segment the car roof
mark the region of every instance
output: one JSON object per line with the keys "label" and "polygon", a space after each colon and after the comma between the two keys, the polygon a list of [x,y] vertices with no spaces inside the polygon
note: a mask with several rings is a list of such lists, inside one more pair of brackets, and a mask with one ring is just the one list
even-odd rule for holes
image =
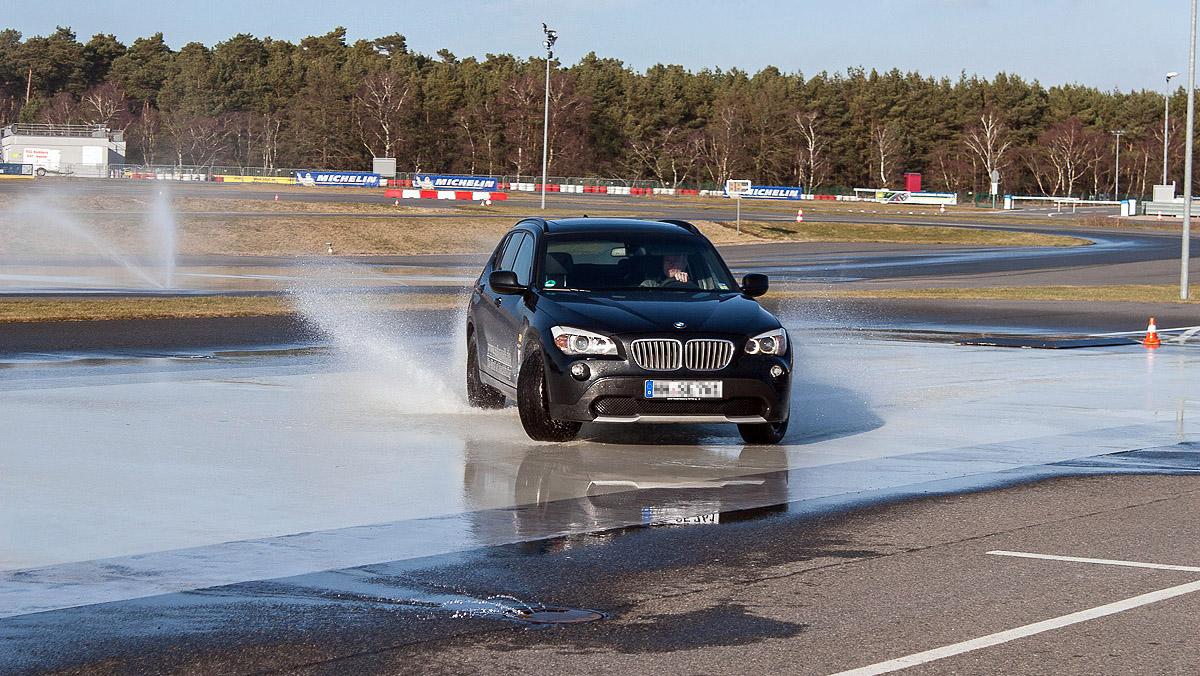
{"label": "car roof", "polygon": [[701,234],[695,226],[684,221],[676,220],[659,221],[624,218],[594,218],[584,217],[547,220],[537,218],[524,220],[522,224],[533,222],[534,226],[541,225],[544,232],[549,233],[597,232],[638,232],[693,235]]}

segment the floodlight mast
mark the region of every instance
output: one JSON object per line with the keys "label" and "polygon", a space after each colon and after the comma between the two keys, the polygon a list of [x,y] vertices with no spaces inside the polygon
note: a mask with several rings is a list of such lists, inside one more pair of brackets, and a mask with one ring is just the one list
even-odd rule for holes
{"label": "floodlight mast", "polygon": [[1163,175],[1162,184],[1166,186],[1168,175],[1168,148],[1169,126],[1169,106],[1170,90],[1169,85],[1170,81],[1173,77],[1177,77],[1180,73],[1172,71],[1166,74],[1166,86],[1164,110],[1164,148]]}
{"label": "floodlight mast", "polygon": [[1113,130],[1110,133],[1116,136],[1116,167],[1114,177],[1114,195],[1113,199],[1119,201],[1119,171],[1120,167],[1119,163],[1120,153],[1120,137],[1125,134],[1125,130]]}
{"label": "floodlight mast", "polygon": [[548,156],[548,126],[550,61],[553,57],[552,48],[557,39],[557,31],[549,29],[543,21],[542,25],[545,37],[542,43],[547,52],[546,63],[546,80],[544,110],[543,166],[541,193],[541,210],[545,208]]}

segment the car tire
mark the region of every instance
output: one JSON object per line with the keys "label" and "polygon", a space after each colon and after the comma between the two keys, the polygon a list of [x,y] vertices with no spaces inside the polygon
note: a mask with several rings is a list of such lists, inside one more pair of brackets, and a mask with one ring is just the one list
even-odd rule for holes
{"label": "car tire", "polygon": [[533,350],[523,361],[519,372],[517,386],[517,403],[521,421],[525,431],[530,438],[539,441],[569,441],[575,437],[581,426],[581,422],[555,420],[550,417],[545,383],[546,379],[544,360],[539,350]]}
{"label": "car tire", "polygon": [[46,174],[46,170],[42,167],[38,167],[35,171],[36,176],[40,177],[44,177]]}
{"label": "car tire", "polygon": [[788,426],[788,418],[779,422],[773,423],[738,424],[738,430],[744,441],[750,444],[778,444],[786,434]]}
{"label": "car tire", "polygon": [[503,408],[505,401],[505,394],[483,382],[480,376],[476,344],[474,336],[468,340],[468,347],[466,365],[466,385],[468,404],[473,407],[485,409],[498,409]]}

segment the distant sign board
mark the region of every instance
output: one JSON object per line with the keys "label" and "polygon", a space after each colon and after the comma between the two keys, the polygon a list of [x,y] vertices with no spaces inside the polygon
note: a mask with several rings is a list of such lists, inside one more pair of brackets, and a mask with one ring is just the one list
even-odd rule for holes
{"label": "distant sign board", "polygon": [[[752,186],[748,189],[740,194],[740,198],[753,199],[774,199],[797,200],[801,199],[802,189],[797,187],[757,186]],[[728,197],[733,196],[727,191],[726,196]]]}
{"label": "distant sign board", "polygon": [[452,175],[416,175],[413,180],[414,187],[426,190],[447,189],[481,191],[497,191],[498,179],[490,177],[456,176]]}
{"label": "distant sign board", "polygon": [[397,172],[397,162],[395,158],[388,158],[374,157],[372,161],[372,172],[379,174],[383,177],[394,177]]}
{"label": "distant sign board", "polygon": [[24,175],[28,176],[33,175],[34,165],[26,164],[0,163],[0,175]]}
{"label": "distant sign board", "polygon": [[725,192],[727,197],[739,198],[751,190],[753,181],[737,179],[729,179],[725,185]]}
{"label": "distant sign board", "polygon": [[22,162],[25,164],[30,164],[36,167],[53,170],[59,170],[61,159],[61,151],[58,149],[24,148],[22,155]]}
{"label": "distant sign board", "polygon": [[343,186],[380,187],[380,175],[375,173],[347,172],[298,171],[294,174],[296,184],[308,186]]}

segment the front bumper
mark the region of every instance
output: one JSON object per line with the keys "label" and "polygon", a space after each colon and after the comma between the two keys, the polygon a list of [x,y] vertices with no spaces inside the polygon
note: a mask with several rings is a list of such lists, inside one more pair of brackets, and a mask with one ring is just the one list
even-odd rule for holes
{"label": "front bumper", "polygon": [[[779,422],[788,418],[790,412],[791,370],[790,359],[771,356],[738,355],[729,366],[718,371],[693,371],[682,369],[668,372],[644,370],[624,360],[571,358],[550,347],[547,368],[547,385],[550,416],[555,419],[590,422],[623,423],[756,423]],[[722,399],[650,399],[645,396],[645,380],[721,380]],[[581,382],[570,375],[570,366],[579,361],[586,362],[590,376]],[[775,364],[784,367],[784,374],[777,378],[770,377],[769,370]]]}

